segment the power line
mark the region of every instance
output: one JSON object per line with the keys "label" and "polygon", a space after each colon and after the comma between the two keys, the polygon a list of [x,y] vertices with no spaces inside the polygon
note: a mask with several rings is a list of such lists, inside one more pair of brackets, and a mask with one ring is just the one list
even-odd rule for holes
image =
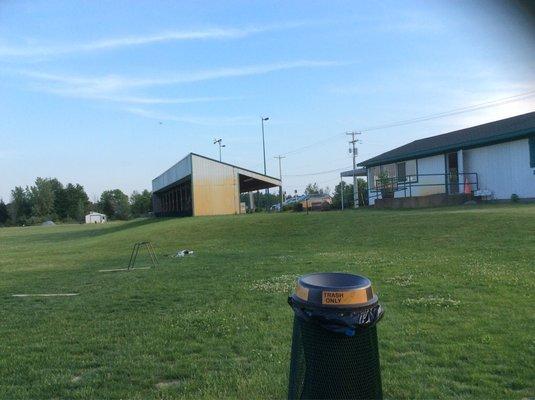
{"label": "power line", "polygon": [[472,111],[475,111],[486,108],[505,104],[535,95],[535,90],[534,90],[513,96],[477,104],[475,105],[454,109],[444,112],[414,118],[370,127],[361,130],[364,132],[368,132],[368,131],[384,129],[392,127],[401,126],[414,123],[427,121],[430,120]]}
{"label": "power line", "polygon": [[337,172],[349,169],[352,167],[350,166],[346,166],[348,167],[344,167],[331,170],[318,172],[314,173],[303,174],[291,175],[282,175],[285,177],[301,177],[308,176],[323,175],[325,174]]}
{"label": "power line", "polygon": [[[532,90],[515,95],[494,100],[454,109],[439,113],[431,114],[410,119],[396,121],[366,128],[359,131],[366,132],[411,124],[454,115],[463,113],[506,104],[520,100],[535,95],[535,90]],[[296,148],[285,153],[283,155],[295,154],[306,150],[312,147],[329,142],[334,138],[338,138],[342,135],[338,133],[325,138],[319,141],[314,142],[307,145]]]}
{"label": "power line", "polygon": [[315,142],[312,143],[308,145],[300,147],[282,154],[286,155],[293,154],[300,152],[316,145],[326,143],[331,141],[332,139],[340,136],[340,134],[336,134],[330,136],[325,139]]}
{"label": "power line", "polygon": [[336,185],[337,180],[329,179],[330,180],[315,181],[313,182],[319,185],[328,184],[330,183],[334,185],[335,187]]}
{"label": "power line", "polygon": [[[331,159],[329,159],[329,162],[332,163],[340,161],[344,161],[348,160],[348,159],[347,155],[346,157],[342,157]],[[310,164],[300,164],[296,166],[295,165],[291,166],[295,169],[297,167],[303,168],[304,166],[305,168],[310,166]],[[263,165],[261,164],[263,163],[259,163],[250,165],[250,163],[249,168],[252,168]],[[273,158],[278,158],[278,156],[273,156]],[[366,143],[370,143],[367,141],[366,139]],[[283,156],[283,158],[287,158],[285,157]]]}

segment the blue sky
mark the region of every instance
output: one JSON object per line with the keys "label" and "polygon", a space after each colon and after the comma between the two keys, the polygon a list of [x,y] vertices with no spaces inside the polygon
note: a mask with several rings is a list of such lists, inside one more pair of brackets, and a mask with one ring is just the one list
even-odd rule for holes
{"label": "blue sky", "polygon": [[[333,188],[339,179],[339,171],[352,165],[345,130],[359,130],[535,91],[535,40],[527,20],[517,11],[492,2],[420,1],[390,2],[320,1],[269,2],[265,1],[200,2],[150,1],[4,1],[0,2],[0,196],[7,200],[14,185],[31,185],[38,175],[83,184],[92,200],[104,189],[119,188],[127,193],[149,188],[152,179],[191,151],[217,158],[217,147],[211,143],[216,136],[224,139],[223,160],[260,171],[262,167],[260,115],[270,116],[266,126],[268,174],[279,175],[275,155],[286,154],[282,167],[285,191],[302,190],[309,181]],[[366,131],[359,146],[359,161],[412,140],[535,110],[535,96],[530,95],[478,110],[408,125]]]}

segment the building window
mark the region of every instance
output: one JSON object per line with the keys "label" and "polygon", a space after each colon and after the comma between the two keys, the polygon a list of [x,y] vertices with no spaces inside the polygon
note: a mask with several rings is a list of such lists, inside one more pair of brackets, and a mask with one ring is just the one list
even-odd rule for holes
{"label": "building window", "polygon": [[409,160],[405,162],[406,178],[406,180],[410,182],[418,182],[418,161],[416,160]]}
{"label": "building window", "polygon": [[397,182],[418,182],[417,160],[409,160],[407,161],[400,162],[396,164],[396,173],[395,177],[397,177]]}
{"label": "building window", "polygon": [[414,183],[418,183],[418,163],[416,159],[391,164],[387,164],[379,166],[370,167],[368,170],[368,177],[370,184],[370,190],[377,190],[377,182],[381,173],[386,173],[391,178],[396,178],[397,182]]}
{"label": "building window", "polygon": [[388,177],[393,178],[397,176],[396,174],[397,172],[396,168],[396,164],[386,164],[381,166],[381,173],[386,173]]}
{"label": "building window", "polygon": [[529,139],[529,143],[530,161],[530,166],[531,168],[535,168],[535,136],[531,136]]}
{"label": "building window", "polygon": [[375,189],[376,187],[376,183],[379,177],[380,173],[380,166],[374,166],[369,169],[369,177],[371,185],[370,184],[371,189]]}
{"label": "building window", "polygon": [[397,180],[400,182],[405,182],[406,180],[406,163],[404,162],[399,162],[401,163],[397,163]]}

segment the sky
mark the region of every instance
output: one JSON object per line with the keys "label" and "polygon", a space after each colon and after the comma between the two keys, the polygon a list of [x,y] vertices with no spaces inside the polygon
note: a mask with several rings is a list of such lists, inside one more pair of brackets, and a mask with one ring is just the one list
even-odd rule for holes
{"label": "sky", "polygon": [[[283,188],[288,193],[301,192],[309,181],[332,190],[339,181],[339,172],[351,168],[347,131],[361,131],[358,162],[413,140],[535,110],[535,35],[527,12],[513,3],[485,1],[292,1],[189,1],[112,1],[0,0],[0,197],[9,202],[13,187],[31,185],[37,177],[55,177],[64,183],[81,183],[94,201],[103,190],[119,188],[126,193],[150,189],[152,180],[191,151],[218,159],[218,148],[213,139],[223,138],[223,161],[263,172],[261,116],[270,117],[265,126],[267,175],[279,176],[277,155],[282,155]],[[395,123],[468,107],[473,109],[402,126]]]}

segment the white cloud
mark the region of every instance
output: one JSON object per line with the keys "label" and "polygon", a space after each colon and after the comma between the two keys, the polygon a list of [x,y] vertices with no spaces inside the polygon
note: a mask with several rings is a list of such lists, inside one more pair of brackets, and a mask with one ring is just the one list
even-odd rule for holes
{"label": "white cloud", "polygon": [[296,61],[223,68],[195,71],[187,71],[176,74],[171,74],[164,76],[161,74],[157,77],[134,78],[117,75],[110,75],[95,77],[89,77],[66,75],[53,74],[31,71],[20,71],[21,74],[34,79],[67,85],[72,87],[83,88],[97,92],[105,90],[107,91],[140,87],[193,83],[202,81],[245,76],[260,75],[278,71],[302,68],[312,68],[347,65],[347,61],[343,63],[339,62],[320,60],[298,60]]}
{"label": "white cloud", "polygon": [[100,91],[91,90],[85,91],[80,88],[75,89],[69,88],[53,88],[38,84],[33,86],[35,90],[65,97],[93,100],[100,100],[104,101],[128,104],[141,104],[146,105],[169,104],[185,104],[209,102],[226,101],[240,99],[242,97],[218,96],[190,97],[157,97],[115,94],[111,93],[109,94],[105,91]]}
{"label": "white cloud", "polygon": [[238,38],[248,36],[254,33],[262,32],[262,29],[207,29],[209,30],[186,31],[171,31],[141,36],[129,36],[99,40],[86,43],[68,45],[46,46],[0,46],[0,56],[7,57],[44,57],[62,55],[66,54],[90,52],[102,50],[110,50],[128,47],[174,41],[220,39],[225,39]]}
{"label": "white cloud", "polygon": [[214,69],[195,71],[188,71],[166,75],[159,74],[154,77],[131,77],[116,75],[95,76],[91,77],[23,70],[16,73],[30,79],[30,89],[66,97],[90,99],[126,103],[135,104],[176,104],[227,100],[236,99],[236,97],[204,97],[182,98],[167,98],[133,95],[129,91],[135,89],[158,86],[186,84],[204,81],[266,74],[274,72],[302,68],[315,68],[344,65],[348,63],[319,60],[299,60],[295,61]]}
{"label": "white cloud", "polygon": [[7,45],[0,45],[0,57],[24,58],[45,57],[59,56],[69,54],[111,50],[146,45],[169,42],[200,40],[214,40],[237,39],[266,32],[290,29],[326,23],[329,21],[295,21],[286,23],[236,28],[212,28],[192,30],[169,30],[151,34],[139,35],[133,35],[96,40],[85,43],[54,45],[25,45],[21,46]]}

